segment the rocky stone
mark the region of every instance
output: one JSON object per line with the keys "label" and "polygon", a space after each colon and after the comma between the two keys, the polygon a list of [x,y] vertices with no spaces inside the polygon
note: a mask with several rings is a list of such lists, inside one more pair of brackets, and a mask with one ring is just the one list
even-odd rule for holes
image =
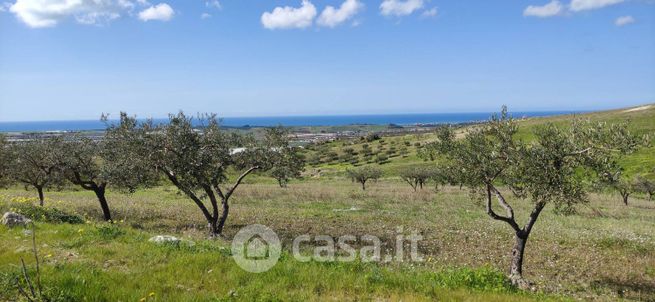
{"label": "rocky stone", "polygon": [[178,244],[182,241],[178,238],[173,236],[167,235],[156,235],[158,236],[151,237],[148,242],[152,242],[158,244]]}
{"label": "rocky stone", "polygon": [[20,214],[13,212],[6,212],[2,217],[0,220],[0,223],[9,227],[23,226],[27,226],[31,221],[31,220]]}

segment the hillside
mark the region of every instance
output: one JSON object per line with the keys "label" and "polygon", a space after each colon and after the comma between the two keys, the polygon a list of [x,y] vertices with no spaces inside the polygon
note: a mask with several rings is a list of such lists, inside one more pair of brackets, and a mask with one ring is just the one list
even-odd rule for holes
{"label": "hillside", "polygon": [[[306,174],[311,177],[343,175],[344,170],[350,167],[371,164],[377,165],[385,172],[388,177],[396,174],[397,170],[404,166],[416,164],[423,162],[417,154],[421,147],[435,138],[433,134],[409,134],[398,136],[388,136],[373,140],[362,138],[358,139],[340,140],[308,146],[305,153],[308,163]],[[523,119],[519,121],[519,130],[518,137],[529,140],[535,128],[548,123],[564,127],[571,123],[575,119],[587,119],[611,123],[628,122],[631,130],[638,134],[647,134],[651,137],[655,137],[655,105],[644,105],[636,107],[587,113]],[[622,162],[627,175],[642,174],[655,179],[655,147],[641,149],[635,153],[625,157]]]}

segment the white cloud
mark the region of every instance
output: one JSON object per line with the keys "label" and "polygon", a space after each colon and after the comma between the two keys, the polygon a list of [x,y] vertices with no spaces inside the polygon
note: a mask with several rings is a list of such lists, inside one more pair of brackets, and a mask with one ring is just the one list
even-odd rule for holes
{"label": "white cloud", "polygon": [[422,11],[424,12],[420,15],[425,18],[433,17],[437,16],[438,12],[438,11],[437,7],[434,7],[428,10]]}
{"label": "white cloud", "polygon": [[330,27],[334,27],[346,21],[351,18],[355,15],[363,8],[363,4],[357,0],[347,0],[342,3],[340,7],[337,9],[331,6],[327,6],[323,11],[320,16],[317,20],[318,25]]}
{"label": "white cloud", "polygon": [[82,24],[89,25],[104,23],[111,21],[120,17],[120,14],[116,13],[102,12],[92,12],[87,14],[77,15],[75,18],[77,22]]}
{"label": "white cloud", "polygon": [[212,16],[211,14],[207,13],[202,13],[200,17],[200,18],[204,20],[205,19],[211,18]]}
{"label": "white cloud", "polygon": [[16,2],[8,8],[20,20],[30,27],[36,28],[49,27],[55,26],[62,21],[71,18],[82,24],[94,24],[105,21],[109,21],[120,17],[123,13],[128,12],[134,7],[134,2],[130,0],[16,0]]}
{"label": "white cloud", "polygon": [[570,9],[575,12],[602,8],[608,6],[614,5],[625,1],[623,0],[572,0],[570,4]]}
{"label": "white cloud", "polygon": [[143,10],[138,14],[139,19],[145,22],[152,20],[165,21],[169,21],[174,15],[174,11],[167,3],[161,3]]}
{"label": "white cloud", "polygon": [[217,0],[210,0],[205,2],[206,7],[211,8],[219,9],[219,11],[222,7],[219,1]]}
{"label": "white cloud", "polygon": [[621,27],[619,26],[624,26],[635,22],[636,20],[631,16],[621,16],[615,20],[615,25]]}
{"label": "white cloud", "polygon": [[407,1],[399,0],[385,0],[381,3],[380,8],[381,14],[387,16],[403,16],[411,14],[415,11],[423,7],[423,0],[405,0]]}
{"label": "white cloud", "polygon": [[264,27],[270,29],[305,28],[312,25],[312,23],[317,14],[317,10],[313,4],[307,0],[303,0],[301,7],[297,8],[288,6],[282,7],[277,7],[271,12],[264,12],[261,17],[261,21]]}
{"label": "white cloud", "polygon": [[554,0],[542,6],[535,6],[529,5],[523,12],[523,16],[531,16],[543,18],[548,17],[559,15],[563,12],[563,6],[558,0]]}

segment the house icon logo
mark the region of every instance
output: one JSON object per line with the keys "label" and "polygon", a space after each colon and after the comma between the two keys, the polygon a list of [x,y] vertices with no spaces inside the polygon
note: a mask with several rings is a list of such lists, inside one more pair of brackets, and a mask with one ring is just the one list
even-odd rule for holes
{"label": "house icon logo", "polygon": [[237,264],[243,269],[249,272],[258,273],[267,271],[277,263],[281,253],[281,245],[277,234],[271,229],[263,225],[255,224],[242,228],[234,237],[231,248],[232,252],[232,256]]}

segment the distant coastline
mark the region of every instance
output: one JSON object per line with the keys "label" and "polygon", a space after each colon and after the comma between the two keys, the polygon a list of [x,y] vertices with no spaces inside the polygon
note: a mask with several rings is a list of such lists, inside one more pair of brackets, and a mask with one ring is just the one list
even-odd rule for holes
{"label": "distant coastline", "polygon": [[[415,114],[387,114],[365,115],[336,115],[314,116],[286,116],[264,117],[230,117],[222,119],[222,126],[239,128],[246,127],[267,127],[281,125],[291,127],[347,126],[352,125],[387,125],[392,124],[405,126],[410,125],[422,125],[456,123],[467,123],[486,120],[491,116],[491,112],[481,112],[477,113],[437,113]],[[62,121],[36,121],[14,122],[0,122],[0,132],[33,132],[56,131],[88,131],[101,130],[105,129],[105,124],[99,120],[67,120]],[[583,113],[583,111],[535,111],[531,112],[511,112],[515,118],[530,117],[540,117],[567,114]],[[154,123],[160,123],[167,122],[166,118],[153,119]]]}

